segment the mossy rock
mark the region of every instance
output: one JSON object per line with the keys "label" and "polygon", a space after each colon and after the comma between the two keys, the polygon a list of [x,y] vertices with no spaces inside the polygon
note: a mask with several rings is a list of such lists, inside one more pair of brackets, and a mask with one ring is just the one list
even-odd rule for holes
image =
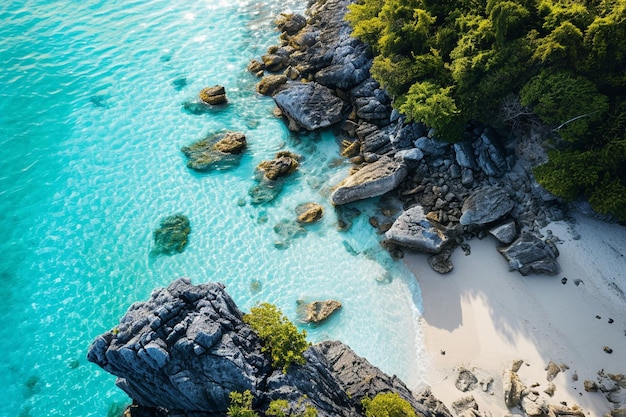
{"label": "mossy rock", "polygon": [[217,86],[207,87],[201,90],[199,94],[199,98],[201,101],[210,105],[217,105],[226,103],[227,101],[225,89],[223,86],[215,85]]}
{"label": "mossy rock", "polygon": [[287,176],[296,171],[299,165],[300,156],[288,151],[282,151],[277,153],[275,158],[270,161],[262,161],[256,168],[264,172],[265,177],[271,180],[275,180],[281,177]]}
{"label": "mossy rock", "polygon": [[297,222],[303,224],[307,224],[314,223],[318,221],[322,218],[324,211],[322,206],[316,203],[304,203],[297,206],[295,210],[297,217]]}
{"label": "mossy rock", "polygon": [[215,133],[203,139],[188,146],[181,148],[181,150],[188,159],[187,167],[199,172],[205,172],[213,170],[224,170],[238,165],[242,154],[247,145],[245,134],[238,132],[227,131]]}
{"label": "mossy rock", "polygon": [[185,248],[188,242],[188,236],[191,231],[189,219],[184,215],[180,214],[176,214],[163,218],[160,223],[160,227],[153,232],[155,246],[152,251],[152,255],[161,255],[159,254],[171,255],[182,252]]}

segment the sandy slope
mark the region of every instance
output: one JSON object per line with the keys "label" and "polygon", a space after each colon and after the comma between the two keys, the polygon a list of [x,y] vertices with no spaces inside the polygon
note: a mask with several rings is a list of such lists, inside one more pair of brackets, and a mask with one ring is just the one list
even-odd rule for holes
{"label": "sandy slope", "polygon": [[[489,411],[496,417],[508,413],[503,399],[501,376],[504,369],[510,366],[513,360],[522,359],[526,362],[519,371],[520,379],[527,385],[538,383],[537,391],[543,391],[547,386],[545,366],[551,361],[567,365],[569,369],[559,374],[553,381],[557,388],[553,398],[545,396],[552,405],[565,401],[568,405],[579,404],[589,416],[601,416],[612,407],[603,394],[584,392],[583,380],[597,380],[597,372],[602,369],[612,373],[626,373],[626,228],[597,221],[577,215],[571,223],[557,222],[546,227],[563,241],[559,244],[561,272],[558,276],[522,276],[516,272],[509,272],[507,262],[495,251],[496,241],[492,237],[471,242],[471,256],[465,256],[462,250],[456,250],[452,259],[456,269],[447,275],[440,275],[429,268],[426,255],[408,254],[404,261],[418,279],[423,297],[423,327],[429,362],[427,375],[434,394],[449,406],[453,401],[471,393],[477,400],[480,410]],[[493,387],[485,393],[479,387],[464,394],[456,389],[455,384],[459,367],[473,369],[479,380],[494,379]],[[604,352],[605,345],[613,349],[612,355]],[[572,380],[575,373],[579,380]]]}

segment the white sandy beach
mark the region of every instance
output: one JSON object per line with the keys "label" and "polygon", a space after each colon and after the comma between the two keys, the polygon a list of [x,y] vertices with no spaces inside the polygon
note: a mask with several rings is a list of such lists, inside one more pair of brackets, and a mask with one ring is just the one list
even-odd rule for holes
{"label": "white sandy beach", "polygon": [[[601,392],[586,392],[583,385],[585,380],[597,381],[597,373],[601,370],[614,374],[626,372],[626,228],[576,215],[573,223],[557,222],[546,227],[563,241],[558,245],[561,273],[555,276],[532,275],[525,277],[516,272],[509,272],[508,264],[496,250],[497,242],[492,237],[471,241],[471,255],[467,256],[458,248],[451,257],[456,269],[446,275],[440,275],[429,268],[426,255],[406,253],[405,263],[416,276],[421,287],[423,302],[423,329],[429,362],[427,377],[434,394],[450,408],[453,401],[472,394],[482,411],[489,411],[495,417],[520,410],[508,410],[504,402],[501,375],[516,359],[523,359],[524,363],[518,373],[525,386],[540,384],[535,388],[552,404],[566,403],[570,406],[577,404],[590,416],[602,416],[614,407]],[[473,371],[480,382],[494,378],[493,387],[485,393],[479,386],[469,392],[461,392],[454,385],[461,366]],[[570,367],[551,381],[557,386],[553,398],[542,392],[548,385],[545,368],[550,361]],[[611,354],[604,352],[605,346],[613,349]]]}

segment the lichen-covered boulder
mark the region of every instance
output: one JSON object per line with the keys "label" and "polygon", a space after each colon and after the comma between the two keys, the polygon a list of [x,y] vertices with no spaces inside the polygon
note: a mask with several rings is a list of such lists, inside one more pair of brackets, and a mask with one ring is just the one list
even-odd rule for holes
{"label": "lichen-covered boulder", "polygon": [[273,160],[263,161],[257,166],[257,169],[263,172],[265,177],[270,180],[275,180],[281,177],[284,177],[296,171],[299,165],[300,156],[288,151],[282,151],[277,153]]}
{"label": "lichen-covered boulder", "polygon": [[210,105],[218,105],[226,103],[227,99],[225,89],[223,86],[215,85],[217,86],[207,87],[201,90],[199,94],[199,99],[203,102]]}
{"label": "lichen-covered boulder", "polygon": [[407,168],[404,161],[384,156],[376,161],[365,166],[342,181],[331,195],[332,204],[339,205],[382,195],[396,188],[407,176]]}
{"label": "lichen-covered boulder", "polygon": [[213,170],[225,170],[236,166],[239,164],[242,153],[247,145],[246,138],[244,134],[240,132],[225,131],[212,134],[207,137],[188,146],[184,146],[181,150],[188,159],[187,164],[188,168],[192,169],[199,172],[207,172]]}
{"label": "lichen-covered boulder", "polygon": [[336,311],[342,307],[342,305],[339,301],[333,300],[315,301],[308,303],[302,300],[297,300],[298,308],[298,313],[302,321],[306,323],[319,323],[327,319]]}
{"label": "lichen-covered boulder", "polygon": [[392,243],[404,247],[423,252],[436,254],[442,251],[451,241],[446,231],[427,218],[421,206],[415,206],[405,211],[396,219],[391,227],[385,234],[386,238]]}
{"label": "lichen-covered boulder", "polygon": [[463,225],[484,225],[500,219],[509,213],[513,208],[515,204],[505,189],[495,186],[486,186],[475,191],[467,197],[462,206],[462,215],[459,222]]}
{"label": "lichen-covered boulder", "polygon": [[184,214],[177,214],[168,216],[161,220],[159,227],[153,233],[154,243],[154,247],[151,252],[152,255],[161,255],[159,254],[171,255],[182,252],[188,243],[188,236],[191,231],[189,219]]}
{"label": "lichen-covered boulder", "polygon": [[275,102],[282,112],[290,121],[289,128],[296,131],[303,129],[310,131],[331,126],[339,122],[343,119],[347,105],[343,100],[333,94],[330,89],[315,82],[302,83],[300,82],[290,82],[284,88],[273,96]]}
{"label": "lichen-covered boulder", "polygon": [[508,262],[511,270],[516,270],[525,276],[532,273],[541,274],[556,275],[559,271],[559,266],[556,259],[560,254],[554,243],[543,240],[531,233],[524,233],[510,245],[506,247],[498,249]]}
{"label": "lichen-covered boulder", "polygon": [[263,95],[272,95],[278,91],[282,86],[284,86],[288,79],[286,75],[282,74],[271,74],[263,77],[256,86],[257,92]]}
{"label": "lichen-covered boulder", "polygon": [[297,217],[297,222],[303,224],[315,223],[321,219],[323,215],[324,211],[322,206],[316,203],[304,203],[297,206],[295,210]]}

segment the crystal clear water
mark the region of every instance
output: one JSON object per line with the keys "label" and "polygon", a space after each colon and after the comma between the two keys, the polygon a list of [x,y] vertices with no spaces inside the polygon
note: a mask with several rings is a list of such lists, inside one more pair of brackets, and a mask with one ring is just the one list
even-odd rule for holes
{"label": "crystal clear water", "polygon": [[[256,79],[245,71],[246,64],[277,41],[271,18],[287,9],[303,11],[299,0],[206,0],[76,1],[10,0],[0,4],[0,158],[0,298],[0,416],[104,416],[129,400],[114,384],[114,378],[85,360],[88,345],[97,335],[113,327],[132,302],[148,299],[151,290],[184,275],[196,283],[220,280],[243,310],[265,300],[276,304],[295,322],[297,299],[339,299],[345,307],[320,327],[300,326],[308,331],[310,342],[338,338],[390,374],[396,374],[413,387],[421,382],[422,347],[417,320],[422,301],[413,277],[382,250],[366,218],[375,207],[361,204],[362,214],[347,234],[336,231],[337,218],[328,201],[329,188],[346,175],[347,165],[334,166],[338,146],[332,134],[294,136],[272,115],[273,101],[254,94]],[[250,146],[238,168],[201,175],[188,171],[180,148],[222,128],[245,132]],[[278,199],[267,205],[253,206],[247,191],[254,183],[254,167],[283,148],[305,155],[302,165]],[[152,233],[164,216],[180,212],[190,217],[192,232],[185,252],[173,256],[151,257]],[[274,225],[284,219],[293,219],[295,206],[312,200],[325,206],[325,218],[283,249],[276,249]],[[207,85],[224,84],[231,104],[203,115],[186,114],[180,105]]]}

